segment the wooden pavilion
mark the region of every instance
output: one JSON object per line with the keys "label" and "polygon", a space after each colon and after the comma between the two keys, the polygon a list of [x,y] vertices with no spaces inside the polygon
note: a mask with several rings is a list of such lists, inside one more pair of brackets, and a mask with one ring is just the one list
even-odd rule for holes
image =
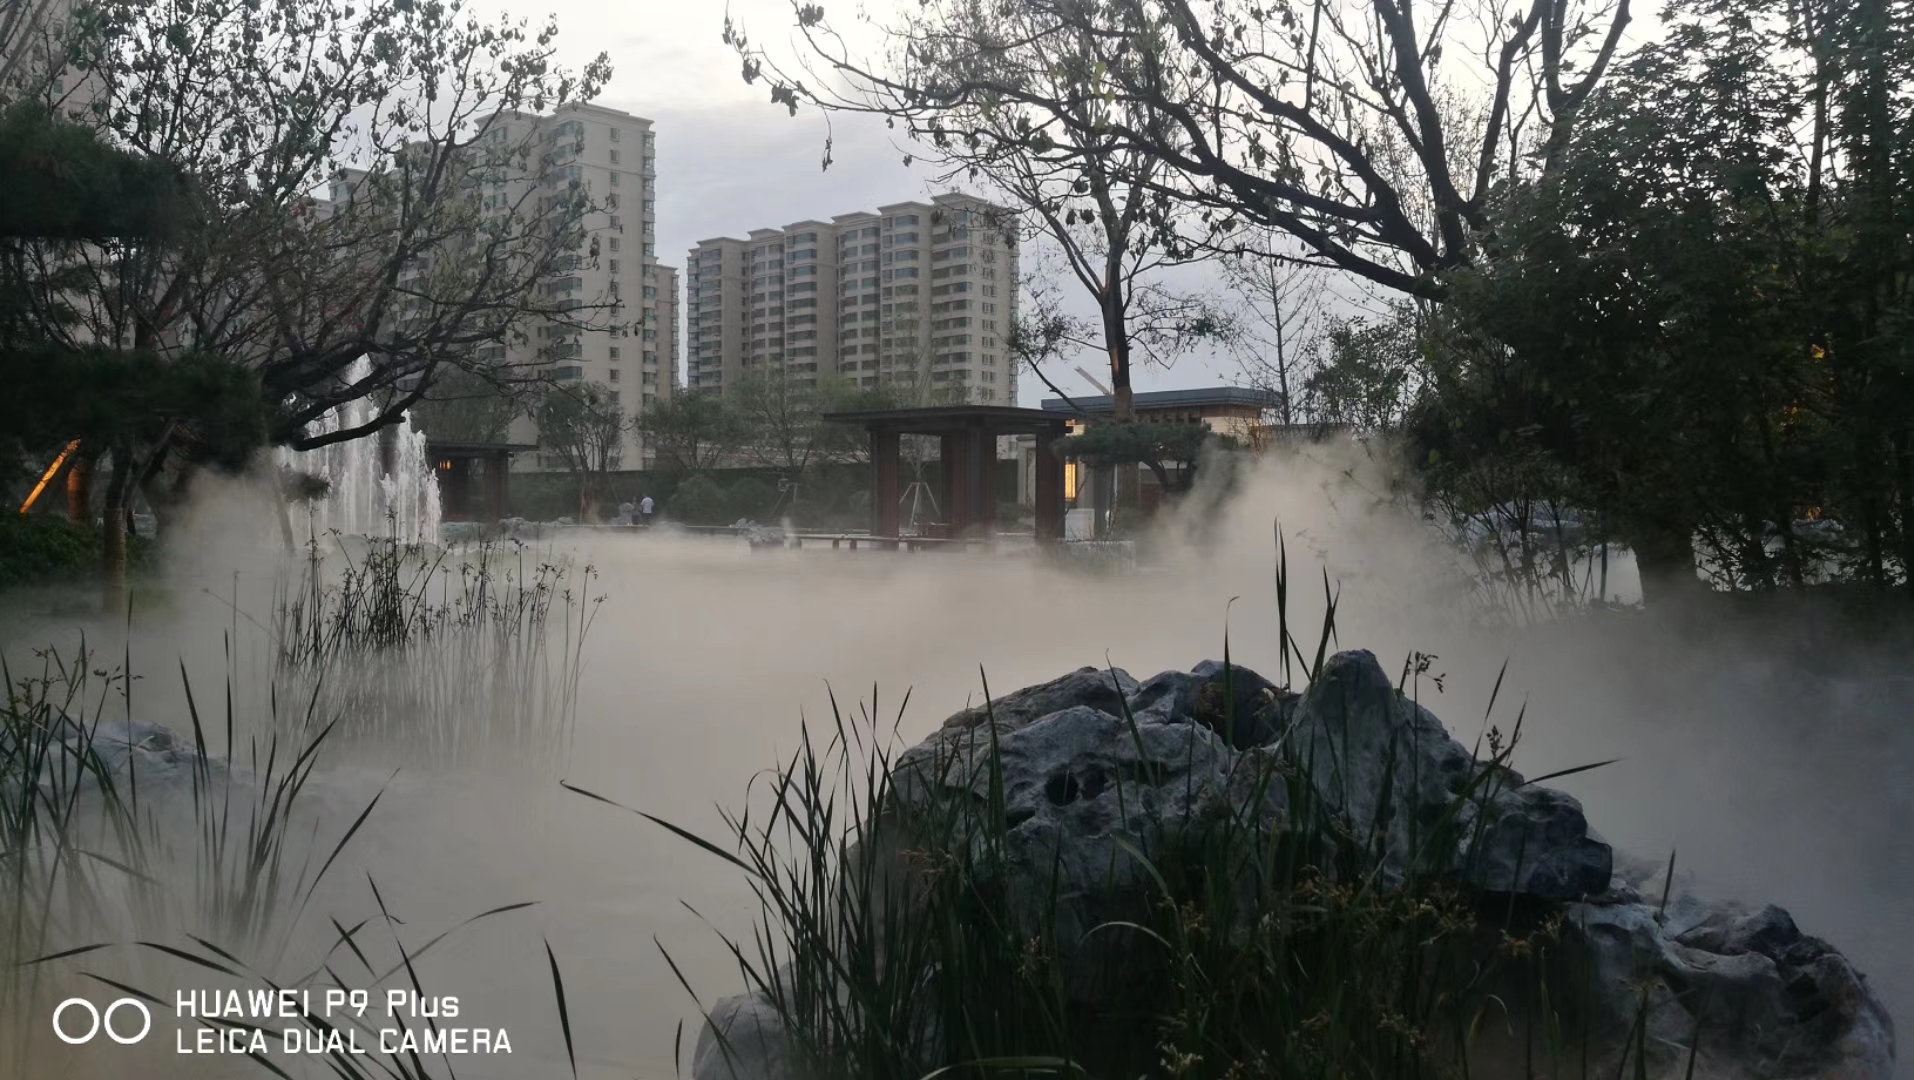
{"label": "wooden pavilion", "polygon": [[825,413],[825,421],[861,426],[869,434],[872,472],[870,532],[876,537],[898,539],[901,525],[900,443],[903,435],[935,436],[940,440],[940,459],[944,490],[940,504],[950,535],[960,537],[991,530],[996,516],[996,444],[999,436],[1034,435],[1036,440],[1034,491],[1036,540],[1048,544],[1062,539],[1064,518],[1064,464],[1056,443],[1067,435],[1067,418],[1045,410],[989,405],[949,405],[924,407]]}

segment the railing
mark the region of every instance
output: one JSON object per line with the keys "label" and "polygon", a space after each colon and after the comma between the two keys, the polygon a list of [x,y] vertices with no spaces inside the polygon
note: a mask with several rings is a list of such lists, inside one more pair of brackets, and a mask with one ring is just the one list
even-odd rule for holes
{"label": "railing", "polygon": [[[826,542],[833,551],[884,550],[913,552],[924,551],[961,551],[993,546],[1002,541],[1034,541],[1034,533],[997,533],[989,536],[967,537],[939,537],[904,535],[893,538],[858,532],[794,532],[784,534],[784,548],[788,550],[822,550]],[[655,530],[661,527],[638,524],[592,524],[540,525],[530,526],[541,531],[576,531],[638,534]],[[745,533],[735,526],[674,525],[668,529],[693,535],[743,537]]]}

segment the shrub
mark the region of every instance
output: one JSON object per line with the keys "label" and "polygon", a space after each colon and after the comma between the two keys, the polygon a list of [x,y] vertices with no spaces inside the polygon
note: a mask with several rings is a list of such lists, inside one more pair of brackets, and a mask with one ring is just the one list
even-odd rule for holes
{"label": "shrub", "polygon": [[7,513],[0,516],[0,588],[80,577],[98,567],[100,560],[100,539],[97,532],[77,526],[61,517]]}
{"label": "shrub", "polygon": [[[0,515],[0,589],[27,585],[48,584],[80,580],[95,574],[102,563],[102,541],[97,530],[74,525],[63,517],[52,515],[25,515],[9,512]],[[150,563],[154,545],[147,537],[128,535],[129,565],[136,569]]]}
{"label": "shrub", "polygon": [[732,519],[743,518],[759,520],[772,512],[777,502],[778,493],[771,485],[752,477],[744,477],[734,482],[726,493],[726,500]]}
{"label": "shrub", "polygon": [[736,518],[726,519],[729,507],[726,493],[707,476],[698,475],[689,478],[681,484],[665,509],[670,518],[689,524],[727,524]]}

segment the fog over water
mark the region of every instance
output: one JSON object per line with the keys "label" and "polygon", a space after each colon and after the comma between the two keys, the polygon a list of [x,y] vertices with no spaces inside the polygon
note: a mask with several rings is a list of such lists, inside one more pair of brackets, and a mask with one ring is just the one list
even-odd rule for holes
{"label": "fog over water", "polygon": [[[1592,824],[1621,849],[1660,859],[1673,848],[1702,891],[1787,906],[1805,930],[1840,946],[1878,986],[1903,1033],[1914,1030],[1914,664],[1901,641],[1858,640],[1830,652],[1870,677],[1798,670],[1794,646],[1653,615],[1612,616],[1515,631],[1476,626],[1438,548],[1418,523],[1380,504],[1351,462],[1324,459],[1272,465],[1234,503],[1215,551],[1181,551],[1158,571],[1113,579],[1067,574],[1012,556],[752,551],[720,539],[594,535],[574,553],[600,575],[589,591],[606,597],[586,641],[576,737],[565,780],[720,840],[717,805],[740,806],[751,778],[795,748],[801,718],[828,723],[831,688],[845,706],[877,694],[885,717],[911,692],[899,736],[911,743],[989,687],[998,694],[1087,665],[1114,664],[1139,677],[1221,656],[1226,609],[1234,661],[1276,675],[1273,522],[1281,521],[1299,591],[1290,613],[1308,652],[1322,615],[1321,568],[1340,586],[1339,646],[1369,648],[1393,671],[1413,649],[1435,654],[1445,688],[1423,698],[1465,743],[1474,741],[1499,671],[1508,664],[1495,719],[1506,732],[1527,705],[1517,766],[1532,775],[1614,757],[1619,763],[1558,782],[1583,801]],[[566,1071],[544,943],[563,968],[582,1076],[670,1077],[678,1024],[684,1022],[686,1067],[697,1014],[659,950],[666,947],[706,1004],[741,984],[712,927],[748,935],[753,905],[738,871],[643,820],[559,789],[556,777],[510,764],[451,772],[359,745],[322,771],[322,798],[340,823],[386,784],[383,799],[313,905],[349,924],[376,912],[366,880],[374,878],[409,945],[491,906],[538,902],[448,937],[419,969],[427,989],[461,997],[465,1024],[509,1028],[514,1055],[457,1061],[462,1078],[556,1076]],[[207,508],[172,572],[171,602],[135,619],[136,714],[178,728],[185,722],[174,668],[183,655],[203,700],[217,691],[225,630],[256,635],[217,598],[239,592],[241,609],[259,610],[271,599],[258,547],[233,523],[254,512],[237,496]],[[47,1061],[42,1076],[265,1076],[256,1066],[175,1058],[168,1044]],[[39,608],[6,618],[9,657],[31,642],[71,641],[77,622]],[[90,630],[105,653],[121,648],[113,627]]]}

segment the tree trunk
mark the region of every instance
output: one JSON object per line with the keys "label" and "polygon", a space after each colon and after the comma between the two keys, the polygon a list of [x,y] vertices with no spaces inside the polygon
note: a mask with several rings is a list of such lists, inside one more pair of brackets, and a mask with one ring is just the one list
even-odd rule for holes
{"label": "tree trunk", "polygon": [[68,471],[66,483],[68,517],[73,524],[83,528],[90,527],[93,468],[93,454],[83,451],[76,453]]}
{"label": "tree trunk", "polygon": [[1914,593],[1914,433],[1904,428],[1894,437],[1894,453],[1896,464],[1896,500],[1900,522],[1900,553],[1903,584],[1910,593]]}
{"label": "tree trunk", "polygon": [[[1102,314],[1104,336],[1109,348],[1112,388],[1112,421],[1120,425],[1134,422],[1133,392],[1130,375],[1130,352],[1123,312],[1119,300],[1115,303],[1105,302]],[[1097,466],[1093,474],[1094,514],[1094,536],[1099,540],[1108,539],[1112,531],[1111,522],[1116,502],[1116,466],[1106,464]]]}
{"label": "tree trunk", "polygon": [[129,448],[123,444],[114,446],[111,456],[112,461],[102,518],[103,603],[107,616],[113,616],[125,609],[127,581],[127,524],[129,495],[133,479],[133,465]]}
{"label": "tree trunk", "polygon": [[1707,590],[1699,575],[1691,531],[1677,529],[1645,531],[1634,538],[1631,545],[1635,553],[1645,606],[1676,602],[1703,594]]}
{"label": "tree trunk", "polygon": [[280,534],[284,551],[290,554],[297,550],[297,541],[293,528],[290,510],[290,502],[284,476],[268,456],[264,471],[259,474],[264,494],[272,505]]}

